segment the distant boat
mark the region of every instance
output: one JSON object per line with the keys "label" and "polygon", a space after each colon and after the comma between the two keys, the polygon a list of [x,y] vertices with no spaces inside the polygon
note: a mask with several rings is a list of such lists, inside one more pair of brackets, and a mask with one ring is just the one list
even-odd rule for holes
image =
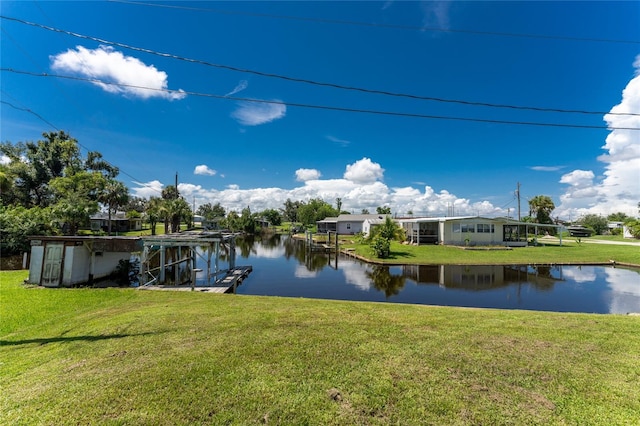
{"label": "distant boat", "polygon": [[592,230],[581,225],[573,225],[568,227],[567,228],[567,229],[572,237],[589,237],[591,236],[593,232]]}

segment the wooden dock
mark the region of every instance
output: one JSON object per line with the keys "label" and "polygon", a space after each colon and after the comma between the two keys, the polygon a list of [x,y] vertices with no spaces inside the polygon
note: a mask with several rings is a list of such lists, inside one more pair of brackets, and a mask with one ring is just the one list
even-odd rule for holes
{"label": "wooden dock", "polygon": [[151,285],[138,287],[139,289],[144,290],[178,291],[192,291],[199,292],[216,293],[220,294],[225,293],[234,293],[236,288],[252,271],[252,266],[237,266],[231,270],[222,278],[213,285],[209,286],[196,286],[192,287],[191,284],[181,285]]}

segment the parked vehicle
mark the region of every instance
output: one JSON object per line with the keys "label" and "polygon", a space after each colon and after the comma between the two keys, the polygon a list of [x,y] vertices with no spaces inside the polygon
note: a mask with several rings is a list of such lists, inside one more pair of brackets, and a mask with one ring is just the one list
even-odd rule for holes
{"label": "parked vehicle", "polygon": [[572,225],[568,227],[567,228],[567,229],[572,237],[589,237],[593,234],[592,230],[581,225]]}

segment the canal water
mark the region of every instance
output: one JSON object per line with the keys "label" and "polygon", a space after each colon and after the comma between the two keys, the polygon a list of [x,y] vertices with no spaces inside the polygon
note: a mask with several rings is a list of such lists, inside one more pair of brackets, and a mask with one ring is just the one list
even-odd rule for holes
{"label": "canal water", "polygon": [[237,265],[252,265],[253,271],[236,290],[237,294],[261,295],[346,300],[422,304],[431,305],[570,312],[605,313],[625,314],[631,312],[640,312],[640,269],[606,266],[559,266],[501,265],[471,266],[449,265],[417,266],[379,266],[367,264],[344,255],[310,252],[303,241],[292,239],[285,235],[274,235],[269,237],[244,238],[237,241]]}

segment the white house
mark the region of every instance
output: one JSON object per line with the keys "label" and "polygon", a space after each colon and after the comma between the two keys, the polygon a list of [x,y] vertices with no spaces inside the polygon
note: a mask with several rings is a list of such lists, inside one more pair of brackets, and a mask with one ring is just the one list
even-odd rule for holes
{"label": "white house", "polygon": [[134,237],[106,237],[84,236],[38,236],[30,238],[31,246],[28,283],[40,285],[47,287],[72,286],[91,282],[95,279],[107,277],[114,272],[120,260],[127,260],[131,258],[131,253],[142,249],[142,242],[140,238]]}
{"label": "white house", "polygon": [[[419,244],[470,245],[484,245],[527,246],[527,234],[538,234],[538,230],[542,228],[562,228],[561,225],[545,225],[521,222],[508,218],[491,218],[476,216],[458,217],[410,218],[397,220],[405,231],[407,239],[410,243]],[[561,234],[559,233],[561,245]]]}
{"label": "white house", "polygon": [[341,235],[353,235],[361,232],[366,235],[370,233],[372,228],[383,223],[388,215],[382,214],[342,214],[337,217],[329,217],[317,222],[317,229],[319,233],[336,232]]}

